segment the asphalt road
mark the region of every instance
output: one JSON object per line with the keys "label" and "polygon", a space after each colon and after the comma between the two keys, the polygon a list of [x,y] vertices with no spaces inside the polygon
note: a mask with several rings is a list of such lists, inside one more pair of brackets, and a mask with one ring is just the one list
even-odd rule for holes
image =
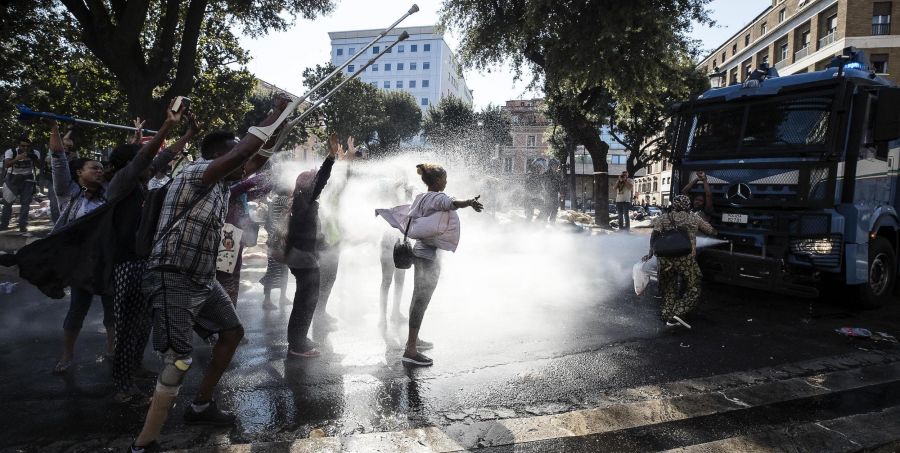
{"label": "asphalt road", "polygon": [[[317,428],[331,437],[432,426],[444,427],[515,418],[537,417],[598,407],[620,398],[625,389],[768,367],[845,354],[896,350],[893,343],[850,339],[833,332],[836,327],[853,326],[900,335],[900,302],[876,311],[857,311],[851,303],[802,300],[732,287],[706,285],[703,303],[690,319],[693,329],[667,328],[658,320],[658,301],[651,296],[637,297],[630,287],[630,267],[647,239],[637,234],[602,237],[544,232],[514,233],[510,241],[475,240],[445,260],[441,282],[426,317],[421,336],[434,343],[434,367],[408,370],[399,360],[406,327],[392,323],[379,328],[377,252],[363,244],[347,245],[329,311],[341,320],[335,332],[314,332],[326,352],[320,359],[285,362],[288,307],[268,313],[260,306],[264,256],[251,249],[245,257],[244,288],[237,307],[250,342],[240,348],[221,384],[219,402],[239,415],[237,428],[215,430],[183,426],[181,414],[209,360],[209,345],[196,341],[195,363],[164,431],[165,448],[289,441],[308,437]],[[68,301],[50,301],[23,282],[12,295],[0,294],[0,392],[4,415],[0,419],[0,449],[14,451],[98,451],[125,447],[140,429],[146,405],[113,403],[108,364],[101,359],[100,302],[95,301],[78,346],[77,367],[62,378],[49,373],[61,348],[61,326]],[[665,449],[684,445],[684,440],[662,442],[644,427],[640,432],[589,437],[584,451],[616,445],[630,449]],[[710,420],[709,428],[688,443],[708,442],[740,434],[741,419]],[[744,422],[807,412],[822,401],[806,400],[745,415]],[[852,414],[896,402],[897,385],[886,383],[879,397],[854,397]],[[548,444],[497,451],[531,451],[578,450],[571,440],[549,440]],[[159,361],[148,350],[144,365],[155,370]],[[150,392],[154,380],[143,379],[138,386]]]}

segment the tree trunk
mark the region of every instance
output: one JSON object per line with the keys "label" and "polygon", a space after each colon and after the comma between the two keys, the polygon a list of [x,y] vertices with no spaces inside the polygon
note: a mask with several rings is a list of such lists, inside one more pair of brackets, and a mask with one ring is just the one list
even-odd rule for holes
{"label": "tree trunk", "polygon": [[585,146],[592,158],[594,175],[593,176],[593,200],[595,215],[595,224],[604,227],[608,227],[609,223],[609,205],[608,164],[606,160],[609,145],[600,140],[598,135],[596,142],[589,144],[585,142]]}
{"label": "tree trunk", "polygon": [[129,86],[123,87],[127,97],[129,115],[133,118],[140,117],[146,121],[144,127],[147,129],[155,130],[161,125],[165,118],[165,109],[169,101],[162,99],[154,99],[153,94],[153,87],[143,83],[135,83]]}
{"label": "tree trunk", "polygon": [[573,142],[567,145],[568,151],[569,166],[567,167],[569,171],[569,177],[568,184],[569,190],[570,208],[573,212],[577,210],[576,190],[576,179],[575,156],[576,147]]}

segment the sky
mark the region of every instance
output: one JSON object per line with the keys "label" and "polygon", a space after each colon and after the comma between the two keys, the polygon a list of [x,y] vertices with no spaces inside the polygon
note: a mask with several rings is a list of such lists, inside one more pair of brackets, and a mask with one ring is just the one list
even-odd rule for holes
{"label": "sky", "polygon": [[[241,45],[248,50],[252,59],[247,68],[258,77],[294,94],[304,93],[301,74],[304,69],[330,60],[330,42],[327,32],[386,27],[406,12],[412,4],[413,0],[335,0],[336,8],[329,15],[312,20],[298,19],[293,27],[287,31],[272,33],[260,38],[241,37]],[[745,25],[770,4],[772,0],[713,0],[709,5],[711,16],[717,24],[713,27],[697,26],[691,34],[703,42],[703,49],[711,51]],[[540,93],[525,91],[529,79],[514,81],[514,70],[508,65],[500,65],[485,73],[469,70],[464,71],[466,83],[473,90],[475,107],[479,109],[489,104],[502,105],[507,100],[539,97]],[[398,27],[432,25],[437,23],[441,0],[417,0],[420,10],[408,18]],[[450,48],[455,50],[459,40],[451,30],[444,36]]]}

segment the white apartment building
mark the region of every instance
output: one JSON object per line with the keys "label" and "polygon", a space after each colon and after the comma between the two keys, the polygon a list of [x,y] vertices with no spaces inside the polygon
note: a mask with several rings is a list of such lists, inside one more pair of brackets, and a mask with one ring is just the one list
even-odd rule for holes
{"label": "white apartment building", "polygon": [[[424,112],[429,105],[437,104],[443,97],[454,96],[472,105],[472,91],[467,86],[455,56],[443,38],[443,33],[434,26],[420,26],[418,27],[399,27],[393,30],[347,67],[344,71],[345,75],[351,74],[397,39],[403,31],[407,31],[411,37],[399,44],[360,75],[360,80],[381,89],[390,90],[403,90],[412,94]],[[336,66],[340,66],[375,38],[383,30],[357,30],[349,31],[328,32],[331,42],[331,62]]]}

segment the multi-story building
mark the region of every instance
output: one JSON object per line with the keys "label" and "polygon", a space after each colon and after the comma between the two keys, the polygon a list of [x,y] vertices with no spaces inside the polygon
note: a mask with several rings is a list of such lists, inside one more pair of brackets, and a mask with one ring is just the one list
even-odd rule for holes
{"label": "multi-story building", "polygon": [[865,51],[872,68],[878,75],[900,83],[900,72],[891,67],[900,65],[900,29],[892,29],[891,17],[900,12],[900,2],[861,0],[772,0],[772,4],[704,59],[699,64],[709,74],[713,87],[724,86],[745,81],[750,71],[763,62],[775,67],[783,75],[821,70],[846,47],[852,46]]}
{"label": "multi-story building", "polygon": [[670,199],[672,176],[672,164],[664,160],[663,161],[652,163],[646,170],[644,174],[635,178],[636,203],[664,206],[669,204]]}
{"label": "multi-story building", "polygon": [[[352,74],[372,57],[396,40],[403,31],[407,31],[410,37],[395,47],[360,75],[360,80],[381,89],[392,90],[403,90],[412,94],[422,109],[426,110],[429,105],[436,104],[444,97],[454,96],[472,105],[472,91],[467,86],[455,56],[443,38],[443,32],[434,26],[420,26],[394,29],[344,70],[346,75]],[[358,30],[350,31],[329,32],[331,43],[331,62],[336,66],[340,66],[380,34],[384,30]]]}
{"label": "multi-story building", "polygon": [[542,113],[543,99],[533,99],[529,100],[508,100],[501,109],[510,116],[511,124],[510,134],[512,138],[511,143],[500,147],[498,156],[499,174],[506,178],[518,178],[525,174],[530,163],[536,159],[542,157],[548,158],[551,153],[549,145],[545,140],[545,135],[551,125],[549,121]]}

